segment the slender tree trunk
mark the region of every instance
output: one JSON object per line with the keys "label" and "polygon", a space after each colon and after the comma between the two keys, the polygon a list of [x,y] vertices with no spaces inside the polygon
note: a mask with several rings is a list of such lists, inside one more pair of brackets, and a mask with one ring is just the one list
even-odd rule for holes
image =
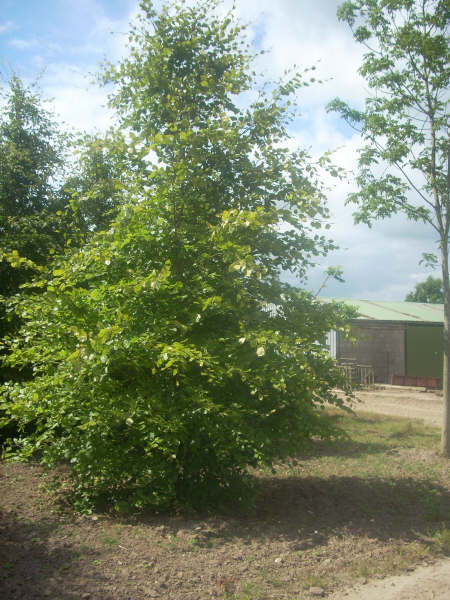
{"label": "slender tree trunk", "polygon": [[441,444],[442,454],[447,457],[450,457],[450,382],[449,367],[450,339],[449,331],[450,313],[450,291],[449,276],[448,253],[448,240],[442,240],[442,270],[443,280],[444,302],[444,325],[443,364],[443,391],[444,409]]}

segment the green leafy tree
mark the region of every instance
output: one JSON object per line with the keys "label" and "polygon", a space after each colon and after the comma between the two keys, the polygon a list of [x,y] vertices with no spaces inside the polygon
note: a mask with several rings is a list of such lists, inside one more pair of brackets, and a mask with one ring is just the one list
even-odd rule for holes
{"label": "green leafy tree", "polygon": [[67,206],[70,206],[74,229],[81,237],[77,243],[82,243],[93,233],[102,230],[107,229],[117,214],[130,178],[129,174],[134,172],[137,168],[141,167],[141,172],[145,170],[145,166],[135,153],[133,157],[129,156],[130,148],[118,131],[111,130],[105,136],[93,135],[85,135],[74,144],[76,158],[70,172],[61,189],[61,195]]}
{"label": "green leafy tree", "polygon": [[2,299],[6,299],[18,292],[21,284],[31,279],[35,273],[35,265],[47,264],[53,253],[61,251],[64,245],[62,204],[56,192],[58,179],[64,164],[63,144],[66,139],[59,131],[50,113],[45,110],[38,93],[32,87],[26,88],[18,77],[13,76],[3,94],[3,100],[0,110],[0,338],[14,326],[15,321],[10,321]]}
{"label": "green leafy tree", "polygon": [[242,109],[244,95],[258,84],[250,73],[252,57],[232,13],[223,19],[216,13],[217,3],[207,0],[193,6],[165,4],[159,12],[147,1],[141,3],[142,17],[131,33],[129,57],[105,73],[105,80],[115,85],[110,104],[116,108],[136,165],[145,158],[147,167],[130,169],[125,201],[108,230],[95,233],[81,249],[58,261],[49,280],[36,281],[15,307],[25,324],[19,337],[10,340],[9,365],[33,365],[34,380],[2,386],[3,407],[26,428],[33,424],[35,433],[11,441],[7,455],[31,456],[37,449],[46,465],[68,461],[77,505],[86,510],[103,497],[116,506],[159,507],[215,505],[225,499],[241,499],[245,491],[246,469],[303,447],[314,436],[326,438],[336,433],[320,411],[326,402],[343,405],[332,389],[346,385],[326,350],[326,333],[333,328],[345,328],[346,309],[320,302],[280,281],[281,270],[290,269],[302,278],[315,258],[333,246],[320,231],[328,215],[314,164],[303,150],[292,153],[286,147],[291,98],[303,83],[299,75],[282,84],[263,87],[255,100]]}
{"label": "green leafy tree", "polygon": [[430,276],[423,282],[421,282],[416,285],[414,291],[409,292],[406,297],[405,300],[409,302],[436,303],[443,303],[444,299],[442,281],[440,278],[435,278]]}
{"label": "green leafy tree", "polygon": [[[360,132],[366,144],[359,153],[358,191],[349,195],[348,201],[357,204],[356,221],[371,224],[374,220],[389,217],[396,213],[404,213],[409,219],[426,223],[435,231],[439,246],[444,298],[444,350],[443,383],[445,411],[442,432],[442,452],[450,457],[450,402],[449,347],[450,292],[448,259],[449,245],[449,135],[448,94],[450,73],[448,29],[450,10],[448,0],[354,0],[343,3],[338,10],[338,17],[350,26],[356,41],[364,45],[367,50],[360,70],[373,94],[368,97],[363,110],[355,110],[337,98],[329,104],[329,110],[338,111],[348,123]],[[428,253],[424,258],[435,265],[438,259]]]}

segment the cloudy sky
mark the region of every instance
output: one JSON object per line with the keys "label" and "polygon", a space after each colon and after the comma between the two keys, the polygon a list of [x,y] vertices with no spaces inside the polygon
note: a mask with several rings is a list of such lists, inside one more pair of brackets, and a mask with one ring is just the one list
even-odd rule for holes
{"label": "cloudy sky", "polygon": [[[51,99],[49,107],[68,125],[78,130],[106,129],[112,122],[112,115],[106,108],[106,91],[90,84],[102,60],[118,61],[126,51],[128,25],[138,11],[137,0],[0,0],[0,85],[4,85],[13,72],[29,83],[39,77],[44,97]],[[260,65],[269,76],[275,77],[294,63],[300,68],[316,65],[318,75],[325,83],[302,91],[299,98],[302,115],[292,126],[292,140],[317,155],[327,150],[335,150],[335,161],[351,172],[355,168],[357,152],[360,142],[359,138],[335,116],[327,114],[324,107],[336,95],[356,106],[361,105],[367,91],[363,81],[357,72],[362,54],[345,25],[338,22],[335,15],[341,0],[235,0],[237,12],[250,26],[250,35],[256,47],[268,50]],[[330,181],[329,201],[333,226],[330,234],[341,248],[327,257],[310,275],[308,287],[314,291],[318,290],[327,266],[342,266],[346,283],[330,282],[320,295],[327,296],[387,300],[401,300],[420,281],[431,273],[419,265],[422,253],[436,251],[435,239],[429,228],[397,218],[377,223],[370,229],[363,225],[355,226],[352,220],[352,208],[345,205],[345,197],[354,188],[351,175],[346,182]],[[232,0],[224,0],[224,5],[229,6]]]}

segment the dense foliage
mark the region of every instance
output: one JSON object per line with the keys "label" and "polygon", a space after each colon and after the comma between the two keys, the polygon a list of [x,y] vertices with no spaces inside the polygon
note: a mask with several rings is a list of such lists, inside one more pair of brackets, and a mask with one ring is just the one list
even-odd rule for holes
{"label": "dense foliage", "polygon": [[[22,285],[31,282],[36,273],[50,266],[55,256],[63,254],[68,246],[79,247],[94,231],[107,227],[114,215],[123,187],[120,177],[121,162],[118,137],[113,145],[108,139],[86,137],[76,142],[57,125],[55,117],[45,107],[36,85],[27,86],[16,76],[12,76],[7,87],[2,92],[2,102],[0,110],[0,338],[17,330],[20,321],[7,302],[20,292]],[[0,370],[0,381],[13,377],[22,377],[27,371],[11,370],[4,366]],[[76,149],[77,161],[68,154]]]}
{"label": "dense foliage", "polygon": [[[348,123],[362,134],[365,145],[360,152],[356,192],[349,195],[348,201],[356,204],[355,221],[370,224],[376,219],[386,218],[396,213],[404,213],[410,220],[426,222],[435,233],[442,271],[444,314],[444,350],[443,383],[445,406],[442,434],[442,450],[445,455],[450,456],[450,328],[449,233],[450,229],[449,162],[450,149],[449,132],[448,91],[450,82],[449,41],[450,6],[448,0],[348,0],[338,8],[338,17],[349,25],[356,41],[367,49],[360,70],[372,93],[367,97],[363,111],[354,109],[341,100],[335,99],[328,108],[339,112]],[[439,261],[434,254],[426,253],[424,259],[435,266]]]}
{"label": "dense foliage", "polygon": [[85,135],[74,142],[74,156],[70,171],[64,181],[60,191],[61,197],[70,208],[73,234],[76,239],[71,242],[80,245],[96,232],[107,229],[118,212],[131,175],[136,169],[143,166],[142,161],[135,159],[132,163],[128,157],[129,149],[122,135],[115,131],[110,131],[105,136],[93,135]]}
{"label": "dense foliage", "polygon": [[[31,280],[35,274],[36,266],[41,267],[49,263],[54,253],[62,251],[65,241],[66,216],[58,192],[58,180],[61,180],[64,161],[64,145],[68,138],[60,132],[51,115],[44,107],[38,92],[33,86],[27,87],[14,75],[2,94],[0,110],[0,337],[17,329],[19,321],[6,307],[6,301],[18,293],[22,284]],[[0,368],[0,381],[15,374],[10,369]]]}
{"label": "dense foliage", "polygon": [[33,367],[33,378],[25,383],[3,386],[3,409],[25,429],[33,425],[34,433],[11,440],[7,454],[28,457],[38,452],[45,465],[69,464],[77,506],[86,510],[102,498],[120,507],[206,506],[243,495],[246,468],[298,450],[314,436],[327,437],[334,433],[320,412],[325,403],[343,404],[332,389],[346,385],[325,349],[326,334],[332,328],[345,328],[345,309],[320,302],[280,281],[281,270],[290,269],[303,279],[311,263],[333,246],[319,230],[326,224],[327,212],[315,165],[304,151],[291,152],[286,148],[291,98],[304,83],[301,77],[253,90],[257,83],[250,70],[252,58],[234,15],[219,17],[216,2],[204,0],[194,6],[165,4],[159,12],[144,0],[141,19],[131,32],[129,58],[105,71],[104,80],[115,84],[111,99],[121,123],[120,139],[129,141],[124,189],[109,230],[93,233],[80,250],[58,257],[50,277],[36,280],[15,306],[24,324],[21,335],[9,340],[9,365]]}
{"label": "dense foliage", "polygon": [[[33,89],[25,87],[17,77],[12,77],[8,90],[4,94],[0,115],[0,250],[0,295],[7,296],[18,291],[21,282],[31,278],[25,264],[22,269],[12,267],[5,255],[15,251],[15,255],[25,257],[38,264],[44,264],[48,259],[49,253],[61,244],[61,237],[55,229],[59,229],[57,212],[60,207],[53,182],[63,164],[62,137],[50,115],[43,107],[40,99]],[[0,334],[5,328],[5,324],[0,324]]]}
{"label": "dense foliage", "polygon": [[423,282],[416,283],[415,289],[407,294],[405,300],[409,302],[434,303],[442,304],[444,300],[442,281],[441,279],[430,276]]}

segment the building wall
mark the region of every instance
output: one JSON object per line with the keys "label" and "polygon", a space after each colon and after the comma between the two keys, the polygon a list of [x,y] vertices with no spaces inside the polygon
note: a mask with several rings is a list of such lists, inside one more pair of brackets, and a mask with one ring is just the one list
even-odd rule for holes
{"label": "building wall", "polygon": [[371,365],[374,369],[375,382],[382,383],[389,383],[391,375],[405,375],[405,328],[404,324],[367,321],[359,321],[357,325],[352,325],[352,334],[356,341],[345,340],[340,334],[338,342],[337,359],[354,359],[359,365]]}

